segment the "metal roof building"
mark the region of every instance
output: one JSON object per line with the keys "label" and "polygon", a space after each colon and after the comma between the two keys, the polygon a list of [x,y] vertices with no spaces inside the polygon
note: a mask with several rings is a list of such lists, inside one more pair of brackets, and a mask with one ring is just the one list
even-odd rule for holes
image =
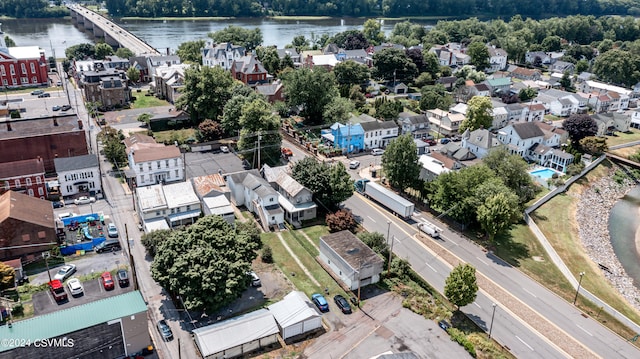
{"label": "metal roof building", "polygon": [[299,291],[293,291],[287,295],[280,301],[269,306],[268,309],[273,315],[280,329],[281,336],[285,341],[290,338],[322,328],[322,317],[316,310],[314,305],[304,293]]}

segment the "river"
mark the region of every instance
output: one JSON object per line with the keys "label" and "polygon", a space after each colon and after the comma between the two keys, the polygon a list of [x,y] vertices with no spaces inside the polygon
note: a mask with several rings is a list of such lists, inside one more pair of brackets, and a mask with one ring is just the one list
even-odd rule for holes
{"label": "river", "polygon": [[[290,43],[295,36],[303,35],[308,39],[313,37],[318,38],[324,34],[333,35],[337,33],[352,29],[361,29],[365,20],[349,18],[345,19],[301,20],[278,20],[262,18],[252,18],[250,19],[233,19],[213,21],[197,20],[177,20],[169,21],[141,20],[115,21],[120,25],[148,43],[161,52],[166,52],[167,47],[174,52],[180,43],[193,40],[206,39],[208,33],[220,30],[230,25],[248,28],[259,28],[263,35],[263,45],[276,45],[279,49]],[[80,30],[73,25],[70,19],[22,19],[16,20],[2,19],[2,30],[16,42],[17,46],[39,46],[45,50],[46,55],[50,56],[52,49],[58,59],[64,56],[64,51],[67,47],[82,43],[93,42],[91,35]],[[388,36],[398,21],[383,21],[382,29]]]}
{"label": "river", "polygon": [[640,186],[633,189],[615,204],[610,213],[609,218],[609,230],[612,246],[615,253],[626,272],[634,281],[635,286],[640,288],[640,249],[638,246],[640,243],[640,233],[638,232],[640,228]]}

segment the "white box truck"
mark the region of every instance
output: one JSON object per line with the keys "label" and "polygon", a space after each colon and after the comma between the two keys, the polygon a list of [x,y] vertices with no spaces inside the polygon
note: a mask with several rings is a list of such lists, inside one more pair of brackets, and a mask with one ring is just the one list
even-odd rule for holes
{"label": "white box truck", "polygon": [[429,223],[423,222],[418,224],[418,227],[420,230],[433,238],[439,238],[440,236],[439,232],[437,227]]}
{"label": "white box truck", "polygon": [[405,199],[394,192],[378,184],[367,179],[363,179],[356,181],[355,186],[358,192],[374,200],[404,219],[410,218],[416,206],[411,202]]}

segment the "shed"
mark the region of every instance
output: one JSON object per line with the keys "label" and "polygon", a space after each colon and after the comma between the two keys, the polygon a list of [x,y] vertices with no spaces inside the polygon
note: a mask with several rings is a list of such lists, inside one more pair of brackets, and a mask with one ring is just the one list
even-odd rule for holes
{"label": "shed", "polygon": [[293,291],[287,295],[280,301],[269,306],[268,309],[273,315],[280,329],[281,336],[285,341],[290,338],[322,328],[322,317],[317,311],[312,303],[303,292],[297,291]]}
{"label": "shed", "polygon": [[211,325],[193,330],[194,339],[199,350],[203,358],[207,359],[216,358],[228,358],[240,356],[264,347],[278,342],[278,326],[271,312],[266,309],[262,309],[227,320]]}

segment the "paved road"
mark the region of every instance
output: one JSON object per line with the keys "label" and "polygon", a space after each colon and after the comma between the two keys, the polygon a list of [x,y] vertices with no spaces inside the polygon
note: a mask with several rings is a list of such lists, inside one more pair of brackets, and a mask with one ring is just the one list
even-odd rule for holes
{"label": "paved road", "polygon": [[[598,356],[609,358],[638,358],[640,353],[636,348],[592,319],[582,317],[580,311],[539,284],[506,263],[486,253],[479,247],[439,224],[444,230],[442,234],[444,247],[466,262],[475,266],[479,272],[486,276],[541,315],[549,319],[555,326],[580,342]],[[449,266],[444,264],[432,250],[428,249],[413,237],[417,232],[416,228],[408,223],[398,219],[380,207],[373,211],[371,202],[358,195],[354,195],[345,204],[364,219],[363,225],[370,231],[387,232],[387,220],[392,222],[390,234],[396,238],[393,249],[395,254],[408,259],[414,268],[437,289],[442,291],[444,287],[444,280],[450,271]],[[499,302],[504,298],[490,298],[481,290],[474,304],[466,306],[463,310],[476,318],[476,322],[485,328],[489,327],[493,308],[491,303],[498,303],[494,320],[493,335],[500,343],[509,347],[517,357],[562,357],[563,353],[540,334],[507,311]],[[417,220],[424,220],[424,216],[418,213]]]}

